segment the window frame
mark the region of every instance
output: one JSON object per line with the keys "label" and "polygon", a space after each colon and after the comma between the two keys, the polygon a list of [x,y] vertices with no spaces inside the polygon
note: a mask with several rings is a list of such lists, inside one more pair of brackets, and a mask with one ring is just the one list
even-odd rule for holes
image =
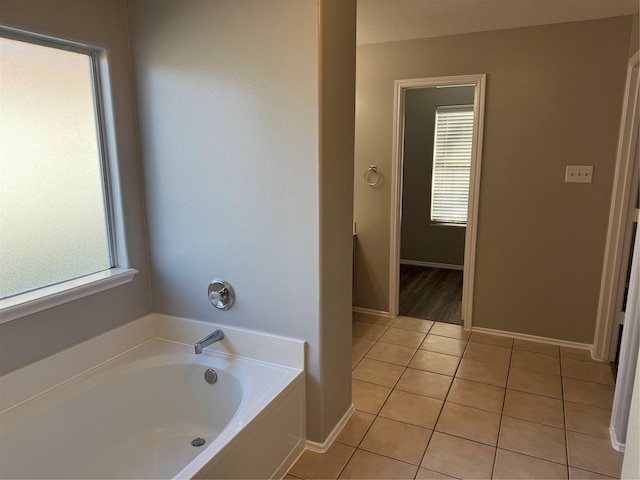
{"label": "window frame", "polygon": [[475,122],[475,116],[476,114],[474,104],[460,104],[458,105],[441,105],[436,108],[434,122],[432,165],[431,172],[431,186],[429,210],[429,221],[431,226],[460,227],[466,228],[468,220],[469,196],[469,192],[467,195],[467,210],[466,217],[464,222],[458,222],[450,220],[434,220],[433,210],[435,189],[436,185],[435,176],[438,129],[438,112],[457,111],[471,112],[471,119],[470,128],[472,137],[471,140],[469,160],[469,187],[470,189],[472,163],[473,159],[473,133]]}
{"label": "window frame", "polygon": [[102,190],[110,268],[53,284],[44,286],[0,299],[0,324],[10,321],[131,282],[138,271],[126,265],[127,258],[124,238],[115,226],[122,221],[122,205],[113,192],[119,190],[119,179],[117,173],[117,160],[115,152],[115,130],[112,117],[107,121],[107,111],[112,114],[111,100],[109,84],[107,54],[105,48],[0,25],[0,37],[4,38],[86,55],[89,57],[92,86]]}

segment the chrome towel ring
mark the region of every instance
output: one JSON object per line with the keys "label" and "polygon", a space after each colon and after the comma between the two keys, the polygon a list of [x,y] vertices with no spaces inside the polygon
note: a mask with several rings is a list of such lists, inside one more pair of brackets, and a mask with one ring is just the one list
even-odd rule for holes
{"label": "chrome towel ring", "polygon": [[380,185],[383,181],[383,176],[378,170],[376,165],[370,165],[364,173],[364,179],[368,186],[374,187]]}

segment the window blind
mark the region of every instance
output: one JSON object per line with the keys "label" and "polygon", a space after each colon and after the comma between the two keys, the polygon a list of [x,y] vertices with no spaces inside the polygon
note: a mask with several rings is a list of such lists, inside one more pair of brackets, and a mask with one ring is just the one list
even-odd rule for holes
{"label": "window blind", "polygon": [[431,222],[453,224],[464,226],[467,220],[473,129],[473,118],[474,114],[472,105],[442,106],[436,109],[431,199]]}

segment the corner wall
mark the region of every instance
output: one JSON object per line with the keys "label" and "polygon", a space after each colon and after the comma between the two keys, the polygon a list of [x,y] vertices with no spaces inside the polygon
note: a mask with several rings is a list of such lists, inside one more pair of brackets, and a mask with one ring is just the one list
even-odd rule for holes
{"label": "corner wall", "polygon": [[98,46],[108,49],[109,67],[117,143],[117,162],[120,175],[120,193],[122,205],[126,205],[123,218],[129,266],[139,271],[132,283],[111,289],[0,325],[0,375],[11,371],[70,347],[151,312],[151,301],[144,211],[132,82],[126,16],[124,1],[114,0],[0,0],[0,21],[3,25]]}
{"label": "corner wall", "polygon": [[[473,316],[475,326],[592,344],[597,306],[632,21],[631,16],[598,20],[360,46],[357,51],[355,198],[354,212],[358,227],[358,248],[356,254],[355,304],[360,307],[389,311],[389,252],[391,189],[388,181],[378,189],[370,189],[360,179],[368,164],[375,164],[390,179],[393,106],[393,81],[399,79],[487,73],[487,81]],[[564,184],[565,165],[594,165],[594,181],[591,185]]]}

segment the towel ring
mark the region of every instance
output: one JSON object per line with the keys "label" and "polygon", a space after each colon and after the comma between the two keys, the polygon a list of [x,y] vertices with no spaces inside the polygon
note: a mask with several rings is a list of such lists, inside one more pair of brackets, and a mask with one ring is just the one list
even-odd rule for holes
{"label": "towel ring", "polygon": [[364,179],[367,184],[368,185],[373,187],[377,186],[382,183],[383,179],[382,174],[378,170],[376,165],[370,165],[364,173]]}

